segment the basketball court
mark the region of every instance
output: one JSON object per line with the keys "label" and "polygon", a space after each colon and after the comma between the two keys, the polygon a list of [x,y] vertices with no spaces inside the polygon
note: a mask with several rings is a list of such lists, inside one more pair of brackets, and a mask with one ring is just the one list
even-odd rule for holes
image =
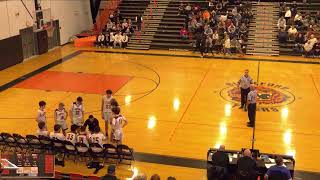
{"label": "basketball court", "polygon": [[[320,99],[320,67],[316,58],[311,60],[300,57],[280,57],[228,56],[224,59],[218,57],[212,58],[199,58],[196,54],[175,52],[151,51],[110,50],[106,51],[92,48],[74,48],[70,44],[29,60],[0,72],[1,91],[0,96],[0,123],[1,131],[11,133],[18,133],[23,135],[36,133],[37,125],[35,119],[39,100],[47,101],[48,130],[53,130],[53,112],[60,102],[65,103],[68,110],[78,96],[83,96],[86,117],[92,114],[99,119],[102,127],[104,123],[100,116],[101,97],[106,89],[112,89],[115,93],[115,98],[120,102],[122,114],[128,119],[129,123],[124,130],[124,143],[132,147],[139,156],[161,157],[165,160],[136,161],[132,167],[119,166],[117,173],[121,178],[128,178],[139,171],[145,173],[149,176],[155,173],[165,177],[170,175],[185,180],[204,179],[207,171],[201,166],[179,163],[169,162],[170,159],[177,158],[202,162],[206,160],[206,153],[208,149],[223,144],[229,149],[251,148],[252,129],[246,127],[247,117],[247,112],[238,109],[240,97],[236,84],[245,69],[249,69],[249,74],[258,85],[259,101],[257,113],[255,140],[255,148],[263,152],[293,155],[296,160],[296,170],[320,172],[319,161],[320,145],[317,141],[320,135],[319,113]],[[86,168],[84,163],[74,163],[68,161],[66,167],[56,167],[60,172],[69,173],[81,172],[85,175],[91,175],[92,170]],[[103,175],[107,169],[102,169],[98,175]]]}

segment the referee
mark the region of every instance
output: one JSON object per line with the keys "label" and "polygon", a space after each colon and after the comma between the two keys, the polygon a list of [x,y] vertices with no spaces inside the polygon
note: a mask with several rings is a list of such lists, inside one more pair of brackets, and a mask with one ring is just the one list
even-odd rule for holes
{"label": "referee", "polygon": [[256,108],[257,92],[253,84],[252,86],[251,84],[250,89],[250,93],[249,91],[247,100],[248,110],[248,114],[249,122],[247,124],[248,127],[254,127],[255,125]]}
{"label": "referee", "polygon": [[245,108],[244,109],[246,112],[247,110],[247,109],[246,105],[248,93],[250,92],[250,85],[253,84],[253,80],[252,79],[249,75],[249,71],[247,68],[244,72],[244,74],[240,79],[238,82],[238,86],[240,87],[241,95],[241,105],[239,109]]}

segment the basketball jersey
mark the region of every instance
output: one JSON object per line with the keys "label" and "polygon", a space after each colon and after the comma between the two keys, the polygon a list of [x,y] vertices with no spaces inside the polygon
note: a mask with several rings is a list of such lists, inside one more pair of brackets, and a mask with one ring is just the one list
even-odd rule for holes
{"label": "basketball jersey", "polygon": [[52,133],[50,133],[50,138],[53,139],[57,139],[63,141],[65,140],[65,136],[61,133],[50,132]]}
{"label": "basketball jersey", "polygon": [[83,113],[81,113],[85,110],[84,109],[82,104],[78,105],[74,102],[72,105],[71,110],[73,116],[71,117],[73,117],[73,121],[79,122],[83,122]]}
{"label": "basketball jersey", "polygon": [[65,109],[63,108],[62,110],[58,109],[55,110],[56,116],[56,121],[60,122],[65,121],[66,121],[66,118],[67,114]]}
{"label": "basketball jersey", "polygon": [[105,96],[104,94],[103,99],[103,103],[104,101],[103,106],[104,104],[103,108],[103,112],[111,112],[112,107],[111,106],[111,100],[113,99],[112,95],[109,99],[106,94]]}
{"label": "basketball jersey", "polygon": [[91,142],[93,143],[97,143],[101,145],[102,146],[103,146],[103,142],[106,138],[105,137],[102,133],[96,133],[94,134],[93,134],[89,137]]}
{"label": "basketball jersey", "polygon": [[118,130],[122,129],[122,122],[127,120],[125,118],[125,117],[121,115],[118,115],[114,116],[114,117],[112,121],[112,126],[114,130]]}
{"label": "basketball jersey", "polygon": [[38,122],[42,121],[46,123],[46,114],[45,110],[40,110],[39,108],[38,113],[37,120]]}
{"label": "basketball jersey", "polygon": [[77,141],[78,143],[82,143],[88,146],[89,146],[88,140],[86,135],[81,134],[77,136]]}
{"label": "basketball jersey", "polygon": [[76,141],[76,134],[72,132],[70,132],[66,134],[66,141],[68,141],[75,145]]}

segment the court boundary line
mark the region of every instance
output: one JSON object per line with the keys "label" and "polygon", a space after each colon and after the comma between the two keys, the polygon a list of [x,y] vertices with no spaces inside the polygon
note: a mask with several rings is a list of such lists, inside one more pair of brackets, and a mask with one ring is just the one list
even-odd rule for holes
{"label": "court boundary line", "polygon": [[233,61],[231,60],[238,61],[257,61],[268,62],[287,63],[307,64],[320,64],[320,58],[319,61],[311,61],[297,60],[297,61],[285,59],[286,60],[277,60],[252,58],[237,57],[229,56],[231,57],[223,56],[214,56],[206,57],[202,58],[201,56],[193,55],[188,55],[170,54],[154,53],[134,52],[129,52],[125,51],[119,52],[121,51],[116,51],[104,50],[106,51],[100,50],[81,50],[79,51],[86,52],[106,53],[123,54],[141,55],[156,56],[162,56],[177,57],[196,58],[205,60],[209,60],[216,59],[228,61],[227,60]]}

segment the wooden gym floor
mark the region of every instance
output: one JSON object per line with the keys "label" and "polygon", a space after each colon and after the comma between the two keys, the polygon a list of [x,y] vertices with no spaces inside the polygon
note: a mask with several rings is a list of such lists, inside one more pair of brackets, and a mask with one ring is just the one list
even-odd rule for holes
{"label": "wooden gym floor", "polygon": [[[251,148],[252,129],[246,127],[247,113],[238,109],[239,93],[235,85],[245,69],[249,69],[251,77],[259,84],[259,102],[257,114],[255,148],[262,152],[294,155],[296,159],[296,170],[319,172],[320,152],[320,145],[318,141],[320,136],[320,113],[317,109],[320,105],[320,72],[319,59],[307,59],[300,57],[261,57],[247,56],[243,57],[229,56],[224,59],[219,57],[211,58],[199,58],[197,54],[186,52],[154,51],[107,50],[91,48],[76,49],[69,44],[43,55],[31,59],[0,72],[0,122],[1,132],[18,133],[25,135],[35,133],[37,126],[35,119],[38,101],[43,100],[47,102],[48,129],[53,130],[53,111],[60,102],[64,102],[68,109],[77,96],[83,96],[86,115],[93,114],[99,119],[102,127],[104,123],[101,119],[99,110],[101,101],[101,93],[109,87],[115,91],[115,98],[120,102],[122,114],[128,119],[129,124],[124,130],[124,142],[142,155],[151,154],[155,156],[189,158],[205,162],[207,149],[224,144],[227,149]],[[159,173],[164,178],[171,175],[184,180],[205,179],[205,169],[191,165],[183,167],[183,163],[178,165],[168,162],[159,163],[150,161],[146,162],[136,161],[131,168],[124,166],[118,166],[118,175],[122,178],[132,177],[133,171],[145,172],[149,177],[154,173]],[[56,167],[60,172],[73,173],[81,172],[86,175],[92,175],[92,170],[87,169],[83,163],[67,162],[66,168]],[[103,175],[107,169],[103,169],[97,175]]]}

